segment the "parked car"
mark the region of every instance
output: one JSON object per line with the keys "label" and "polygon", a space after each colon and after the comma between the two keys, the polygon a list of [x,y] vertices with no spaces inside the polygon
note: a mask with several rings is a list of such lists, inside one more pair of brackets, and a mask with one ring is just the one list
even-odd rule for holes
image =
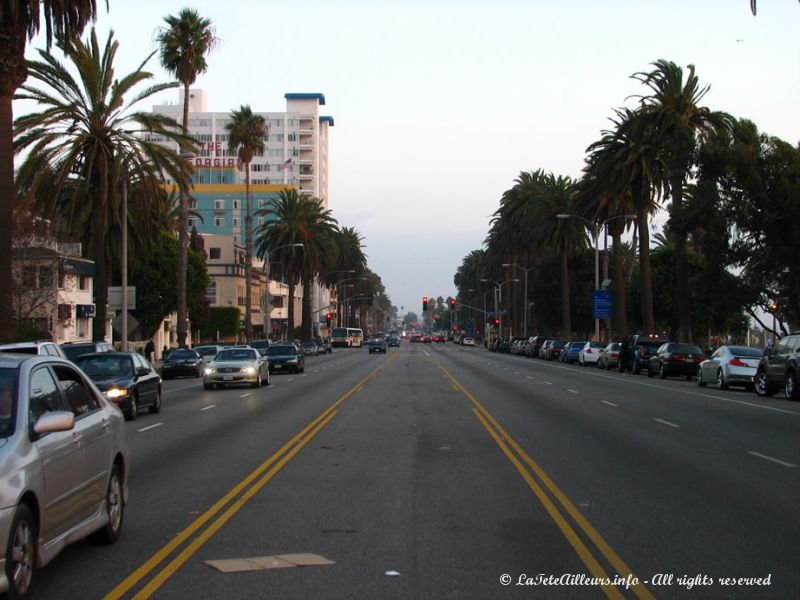
{"label": "parked car", "polygon": [[704,387],[709,383],[715,383],[719,389],[726,389],[729,385],[742,386],[752,390],[754,384],[754,380],[758,367],[760,359],[763,355],[762,349],[744,346],[723,345],[716,349],[708,359],[700,363],[697,378],[697,386]]}
{"label": "parked car", "polygon": [[539,350],[546,340],[551,339],[551,338],[541,335],[537,335],[539,336],[534,336],[529,339],[528,350],[527,349],[528,354],[527,355],[532,358],[538,358],[539,354]]}
{"label": "parked car", "polygon": [[270,373],[277,371],[299,373],[304,371],[305,363],[305,359],[303,355],[294,344],[285,343],[271,345],[267,352],[268,365],[268,369]]}
{"label": "parked car", "polygon": [[691,380],[696,375],[700,364],[707,357],[696,344],[669,342],[661,345],[649,359],[648,376],[653,377],[657,372],[662,379],[672,375],[680,375],[685,376],[687,380]]}
{"label": "parked car", "polygon": [[142,408],[148,408],[151,413],[159,413],[162,406],[162,380],[150,363],[136,352],[105,352],[104,353],[84,354],[76,359],[75,363],[95,384],[107,399],[117,405],[125,415],[126,420],[135,420]]}
{"label": "parked car", "polygon": [[387,353],[387,342],[385,337],[381,336],[376,336],[369,339],[367,343],[370,354],[375,353]]}
{"label": "parked car", "polygon": [[37,340],[39,341],[21,342],[0,344],[0,353],[17,353],[54,356],[68,358],[59,345],[49,340]]}
{"label": "parked car", "polygon": [[54,356],[20,356],[2,355],[0,359],[0,510],[0,545],[2,561],[0,572],[0,594],[15,598],[29,597],[36,570],[52,561],[67,544],[88,537],[99,543],[114,543],[122,534],[123,514],[128,496],[128,454],[122,413],[105,399],[94,384],[70,361]]}
{"label": "parked car", "polygon": [[599,357],[597,363],[598,368],[607,369],[618,368],[622,346],[620,342],[612,342],[600,350]]}
{"label": "parked car", "polygon": [[553,340],[550,344],[546,349],[543,354],[543,358],[546,360],[554,360],[560,358],[561,350],[565,347],[566,342],[562,340]]}
{"label": "parked car", "polygon": [[210,362],[216,354],[222,350],[224,346],[218,345],[203,345],[201,346],[195,346],[194,349],[196,351],[202,356],[206,363]]}
{"label": "parked car", "polygon": [[630,350],[629,356],[631,357],[626,361],[630,364],[623,365],[623,369],[631,371],[635,374],[639,374],[642,369],[649,369],[650,362],[650,358],[658,349],[663,344],[669,342],[668,338],[654,334],[638,334],[632,337],[629,348]]}
{"label": "parked car", "polygon": [[586,343],[586,341],[572,341],[567,344],[564,349],[562,362],[569,364],[573,362],[577,362],[579,354],[582,349]]}
{"label": "parked car", "polygon": [[800,332],[794,332],[780,339],[773,350],[765,350],[763,357],[760,359],[754,381],[756,393],[761,396],[769,396],[775,393],[778,389],[783,388],[785,397],[791,400],[800,400],[800,390],[797,386],[800,382]]}
{"label": "parked car", "polygon": [[99,342],[73,342],[61,344],[60,347],[63,352],[68,359],[73,361],[80,356],[84,354],[104,352],[112,352],[116,350],[109,342],[101,341]]}
{"label": "parked car", "polygon": [[324,338],[318,337],[314,340],[318,347],[320,353],[332,353],[332,345],[329,338]]}
{"label": "parked car", "polygon": [[205,361],[201,354],[195,349],[178,348],[169,353],[168,357],[164,360],[162,370],[162,378],[169,379],[180,375],[199,377],[203,375],[205,367]]}
{"label": "parked car", "polygon": [[318,356],[319,354],[319,349],[315,341],[305,341],[301,343],[304,354]]}
{"label": "parked car", "polygon": [[578,363],[582,366],[586,366],[590,364],[596,364],[600,354],[600,351],[603,347],[603,343],[596,341],[586,341],[578,353]]}
{"label": "parked car", "polygon": [[[218,386],[246,383],[256,388],[260,388],[263,383],[270,384],[269,372],[267,359],[261,355],[257,349],[249,347],[235,347],[222,350],[214,358],[204,369],[203,382],[204,389],[208,390]],[[270,346],[269,352],[274,346]]]}
{"label": "parked car", "polygon": [[465,346],[475,346],[475,342],[474,338],[470,337],[465,337],[461,339],[461,344]]}

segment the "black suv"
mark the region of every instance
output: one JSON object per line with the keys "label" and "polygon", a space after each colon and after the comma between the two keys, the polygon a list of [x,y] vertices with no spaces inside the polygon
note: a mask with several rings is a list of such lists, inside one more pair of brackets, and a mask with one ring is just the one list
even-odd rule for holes
{"label": "black suv", "polygon": [[627,365],[620,365],[620,369],[630,370],[635,374],[639,374],[644,369],[649,370],[650,359],[657,351],[659,347],[669,341],[666,337],[655,334],[638,334],[633,336],[629,346],[629,352],[625,352]]}
{"label": "black suv", "polygon": [[80,342],[64,343],[60,345],[62,350],[68,359],[73,361],[82,355],[91,353],[114,352],[115,350],[113,346],[108,342],[102,341],[100,342]]}
{"label": "black suv", "polygon": [[794,332],[779,341],[773,350],[765,349],[764,356],[760,359],[754,379],[755,389],[759,396],[770,396],[783,386],[786,399],[792,400],[800,400],[800,393],[798,376],[800,375],[800,332]]}

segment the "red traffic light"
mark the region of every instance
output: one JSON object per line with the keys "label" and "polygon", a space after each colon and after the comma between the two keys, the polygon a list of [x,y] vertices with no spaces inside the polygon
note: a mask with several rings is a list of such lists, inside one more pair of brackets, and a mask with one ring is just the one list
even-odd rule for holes
{"label": "red traffic light", "polygon": [[428,305],[428,298],[427,296],[423,296],[422,301],[422,308],[423,312],[427,311]]}
{"label": "red traffic light", "polygon": [[450,302],[450,306],[454,308],[455,308],[456,304],[456,300],[455,299],[451,299]]}

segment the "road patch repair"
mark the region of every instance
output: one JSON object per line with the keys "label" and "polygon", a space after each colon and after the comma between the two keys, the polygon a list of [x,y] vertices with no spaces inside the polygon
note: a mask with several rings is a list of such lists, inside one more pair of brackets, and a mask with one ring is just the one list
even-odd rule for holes
{"label": "road patch repair", "polygon": [[332,565],[337,563],[317,554],[305,553],[287,554],[247,558],[210,560],[204,561],[206,565],[224,574],[274,569],[279,569],[312,566],[319,566]]}

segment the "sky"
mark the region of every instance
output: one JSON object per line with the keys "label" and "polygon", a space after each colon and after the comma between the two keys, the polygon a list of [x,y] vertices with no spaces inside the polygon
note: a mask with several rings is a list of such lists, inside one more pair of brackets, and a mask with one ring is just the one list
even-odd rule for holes
{"label": "sky", "polygon": [[[630,76],[662,58],[683,66],[694,64],[701,84],[711,86],[702,104],[755,122],[759,130],[796,145],[800,140],[800,9],[797,0],[759,0],[757,17],[751,14],[749,0],[337,0],[242,0],[178,2],[171,0],[109,0],[109,9],[99,0],[100,14],[96,25],[102,41],[110,28],[120,43],[118,74],[132,72],[156,46],[154,36],[164,17],[189,6],[214,22],[221,43],[208,58],[209,68],[194,85],[207,91],[209,111],[226,111],[249,103],[255,112],[285,111],[285,92],[323,92],[327,101],[322,113],[335,117],[330,142],[330,208],[341,226],[355,227],[362,234],[370,268],[380,276],[394,305],[406,311],[421,311],[421,296],[455,296],[453,276],[467,253],[482,247],[492,215],[520,172],[539,169],[578,178],[584,165],[585,149],[609,128],[614,108],[635,105],[635,96],[647,90]],[[171,79],[154,58],[147,65],[158,83]],[[152,103],[177,102],[178,92],[173,90]],[[43,41],[35,40],[28,53],[31,57]]]}

